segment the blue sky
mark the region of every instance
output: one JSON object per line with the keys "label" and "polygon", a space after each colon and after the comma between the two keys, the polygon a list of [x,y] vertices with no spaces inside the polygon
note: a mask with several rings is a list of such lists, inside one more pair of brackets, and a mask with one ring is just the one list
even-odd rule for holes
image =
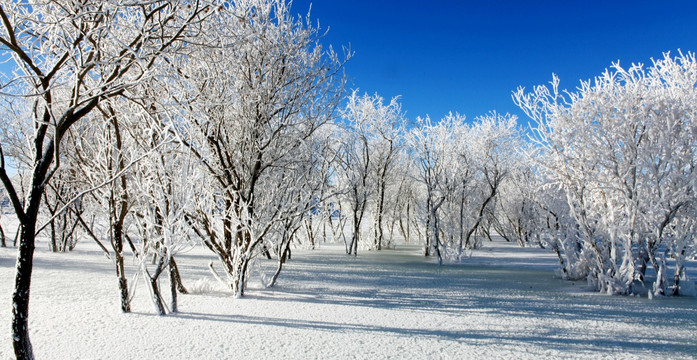
{"label": "blue sky", "polygon": [[581,79],[588,79],[600,74],[615,60],[626,66],[639,62],[649,65],[652,58],[660,58],[665,51],[697,51],[697,0],[685,1],[569,1],[565,0],[549,1],[476,1],[432,0],[428,1],[294,0],[293,13],[306,14],[312,2],[312,18],[320,21],[321,27],[330,31],[323,42],[335,46],[350,45],[355,54],[345,68],[350,79],[349,88],[360,88],[361,92],[377,93],[387,99],[400,94],[402,106],[410,119],[428,114],[436,120],[451,111],[465,114],[470,120],[491,110],[525,116],[511,101],[511,92],[519,86],[531,87],[549,82],[553,72],[560,76],[562,88],[574,89]]}

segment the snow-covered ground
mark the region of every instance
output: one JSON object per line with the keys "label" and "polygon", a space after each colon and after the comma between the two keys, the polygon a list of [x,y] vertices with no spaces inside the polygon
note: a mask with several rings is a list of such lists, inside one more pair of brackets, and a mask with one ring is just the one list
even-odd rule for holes
{"label": "snow-covered ground", "polygon": [[[215,282],[205,266],[214,256],[200,247],[177,257],[184,283],[198,294],[180,295],[179,314],[157,317],[143,282],[139,284],[130,315],[119,311],[117,283],[111,264],[92,243],[85,241],[72,253],[54,255],[41,246],[37,249],[30,310],[30,333],[37,359],[149,359],[300,358],[304,359],[353,358],[368,359],[391,358],[511,358],[515,359],[536,358],[693,358],[697,352],[697,299],[687,297],[655,299],[601,295],[584,291],[585,284],[566,282],[554,277],[556,258],[543,249],[522,249],[507,243],[489,243],[464,264],[439,267],[430,259],[421,258],[418,246],[404,246],[379,252],[362,252],[356,258],[343,255],[343,246],[326,245],[317,250],[295,250],[274,289],[264,289],[252,282],[245,298],[235,299]],[[12,357],[9,334],[15,248],[0,248],[0,310],[0,324],[6,328],[0,347],[1,359]],[[267,262],[262,265],[268,271],[275,263]]]}

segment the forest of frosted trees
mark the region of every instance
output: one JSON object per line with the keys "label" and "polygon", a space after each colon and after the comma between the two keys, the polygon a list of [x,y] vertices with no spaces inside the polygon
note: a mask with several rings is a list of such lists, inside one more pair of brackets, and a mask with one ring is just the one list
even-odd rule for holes
{"label": "forest of frosted trees", "polygon": [[[294,16],[285,0],[199,1],[84,1],[25,2],[2,1],[0,43],[15,70],[1,80],[0,176],[5,216],[16,216],[20,225],[16,233],[2,232],[2,246],[17,246],[19,252],[13,300],[13,339],[17,358],[33,358],[27,328],[34,247],[47,246],[54,252],[70,251],[81,242],[96,242],[112,264],[122,311],[130,312],[131,286],[123,261],[134,259],[160,314],[176,310],[176,293],[185,291],[175,262],[178,252],[201,244],[219,259],[210,268],[238,296],[244,295],[252,264],[262,257],[277,260],[276,272],[263,283],[272,287],[294,247],[312,248],[320,242],[343,243],[348,254],[391,248],[397,241],[423,245],[423,254],[442,264],[466,261],[468,255],[496,235],[522,246],[543,246],[556,254],[563,279],[586,280],[597,292],[632,295],[646,284],[652,296],[694,294],[694,283],[686,277],[684,262],[697,256],[697,62],[693,53],[665,54],[650,65],[614,66],[571,91],[562,90],[556,77],[547,85],[515,91],[513,100],[531,120],[529,130],[519,126],[515,116],[493,112],[471,119],[455,113],[440,119],[405,117],[398,100],[345,88],[344,64],[353,54],[321,46],[323,30],[315,26],[311,17]],[[159,277],[170,276],[172,305],[165,306]]]}

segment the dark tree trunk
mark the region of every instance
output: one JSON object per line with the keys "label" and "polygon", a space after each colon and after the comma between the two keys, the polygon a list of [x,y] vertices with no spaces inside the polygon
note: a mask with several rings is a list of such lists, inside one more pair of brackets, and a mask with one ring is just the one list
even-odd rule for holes
{"label": "dark tree trunk", "polygon": [[33,256],[35,248],[35,233],[36,215],[31,216],[22,228],[19,249],[19,254],[16,268],[15,289],[12,297],[13,301],[12,336],[15,355],[17,359],[34,359],[33,351],[28,332],[28,319],[31,277],[33,265]]}
{"label": "dark tree trunk", "polygon": [[460,200],[459,223],[459,249],[463,249],[464,237],[464,224],[465,202],[465,187],[463,184],[462,195]]}
{"label": "dark tree trunk", "polygon": [[349,244],[348,251],[348,255],[357,255],[357,244],[359,240],[359,235],[361,218],[359,214],[358,204],[357,203],[353,212],[353,233],[351,238],[351,242]]}
{"label": "dark tree trunk", "polygon": [[281,245],[280,257],[279,258],[277,268],[268,286],[269,287],[273,287],[275,284],[285,262],[289,258],[290,252],[290,241],[283,241]]}
{"label": "dark tree trunk", "polygon": [[171,274],[173,274],[174,278],[174,283],[179,293],[184,294],[188,294],[188,290],[184,287],[181,276],[176,263],[174,257],[172,257],[171,256],[169,265],[170,273]]}
{"label": "dark tree trunk", "polygon": [[149,283],[151,288],[153,299],[152,299],[156,308],[158,315],[162,316],[166,315],[165,307],[160,290],[158,282],[160,276],[165,267],[164,264],[164,257],[158,257],[157,265],[153,276],[146,272],[149,278]]}
{"label": "dark tree trunk", "polygon": [[246,286],[247,278],[246,279],[248,264],[249,263],[248,259],[244,258],[241,263],[239,268],[240,270],[239,276],[237,281],[239,282],[238,285],[238,296],[240,297],[244,296],[244,291]]}
{"label": "dark tree trunk", "polygon": [[121,300],[121,310],[125,313],[130,313],[130,304],[128,286],[128,282],[125,274],[125,270],[123,254],[123,237],[122,226],[118,223],[113,226],[113,246],[115,254],[115,262],[116,272]]}
{"label": "dark tree trunk", "polygon": [[479,227],[483,218],[485,210],[487,206],[496,195],[498,183],[492,187],[491,185],[491,190],[489,195],[482,204],[479,209],[477,219],[474,225],[468,231],[465,237],[465,247],[469,248],[474,246],[474,242],[472,242],[472,236]]}
{"label": "dark tree trunk", "polygon": [[178,292],[183,294],[187,294],[188,292],[183,285],[179,271],[175,261],[174,257],[170,257],[168,266],[170,278],[171,304],[171,312],[175,313],[178,312]]}
{"label": "dark tree trunk", "polygon": [[360,236],[360,228],[362,217],[359,213],[359,209],[355,209],[353,216],[353,233],[351,239],[351,241],[349,245],[348,254],[356,256],[357,254],[357,247]]}
{"label": "dark tree trunk", "polygon": [[[438,259],[439,265],[443,264],[442,255],[440,249],[440,232],[438,220],[438,216],[436,213],[437,207],[432,208],[433,215],[432,213],[433,221],[433,235],[434,251]],[[442,199],[440,203],[442,204]]]}
{"label": "dark tree trunk", "polygon": [[57,235],[56,232],[55,220],[51,220],[50,224],[51,232],[51,251],[54,252],[58,252],[58,248],[56,238]]}
{"label": "dark tree trunk", "polygon": [[384,179],[380,183],[378,202],[377,207],[377,216],[375,228],[375,244],[378,250],[382,250],[382,244],[384,236],[383,228],[382,223],[383,223],[384,203],[386,188],[386,183]]}
{"label": "dark tree trunk", "polygon": [[431,223],[432,219],[432,209],[431,211],[432,205],[431,194],[429,193],[427,197],[427,212],[428,214],[426,218],[425,241],[424,256],[426,257],[430,256]]}
{"label": "dark tree trunk", "polygon": [[310,243],[312,251],[316,248],[316,244],[315,246],[316,241],[315,234],[313,230],[313,224],[312,215],[309,216],[304,218],[303,222],[305,226],[307,237]]}
{"label": "dark tree trunk", "polygon": [[272,260],[272,257],[268,248],[265,244],[263,245],[262,246],[262,253],[268,260]]}
{"label": "dark tree trunk", "polygon": [[[21,205],[14,189],[4,169],[4,161],[0,173],[0,177],[6,189],[12,198],[16,213],[20,221],[21,232],[19,242],[19,252],[16,264],[16,272],[15,285],[12,299],[13,303],[12,312],[12,338],[16,359],[34,359],[33,351],[28,332],[28,323],[31,279],[33,267],[33,258],[35,247],[36,227],[42,195],[45,189],[43,185],[47,178],[48,170],[53,159],[53,143],[49,143],[43,155],[38,156],[32,179],[32,186],[26,211],[22,210]],[[37,154],[41,154],[40,143],[37,139]],[[44,138],[40,135],[39,140]]]}
{"label": "dark tree trunk", "polygon": [[175,273],[172,268],[170,263],[169,271],[170,277],[170,282],[171,304],[171,312],[175,313],[178,312],[177,286],[176,276]]}
{"label": "dark tree trunk", "polygon": [[155,304],[158,315],[162,316],[166,315],[166,313],[163,302],[162,303],[162,298],[157,280],[158,279],[152,278],[151,277],[150,281],[150,285],[153,292],[153,301]]}
{"label": "dark tree trunk", "polygon": [[118,253],[115,255],[116,269],[118,281],[118,286],[120,294],[121,304],[121,310],[125,313],[130,313],[130,304],[128,292],[128,284],[126,276],[125,277],[124,260],[122,254]]}
{"label": "dark tree trunk", "polygon": [[[680,281],[680,277],[684,270],[684,266],[679,263],[681,262],[677,261],[675,271],[673,284],[671,288],[672,296],[676,296],[680,295],[679,288]],[[680,256],[684,256],[685,255],[685,251],[683,250],[680,255]]]}

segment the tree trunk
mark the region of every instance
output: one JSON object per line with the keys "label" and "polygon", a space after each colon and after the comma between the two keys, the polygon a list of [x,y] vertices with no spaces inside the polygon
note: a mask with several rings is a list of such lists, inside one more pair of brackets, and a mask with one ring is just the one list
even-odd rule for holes
{"label": "tree trunk", "polygon": [[169,270],[170,278],[170,282],[171,304],[171,312],[174,313],[178,312],[177,289],[177,284],[175,272],[173,270],[170,263]]}
{"label": "tree trunk", "polygon": [[55,220],[51,220],[50,222],[50,226],[51,232],[50,230],[51,246],[51,251],[54,252],[58,252],[58,248],[56,238],[56,231]]}
{"label": "tree trunk", "polygon": [[460,201],[459,218],[459,249],[463,249],[464,237],[464,224],[465,202],[465,191],[466,189],[464,183],[463,185],[462,192]]}
{"label": "tree trunk", "polygon": [[156,278],[151,278],[149,282],[150,282],[150,285],[153,292],[153,301],[155,304],[158,315],[162,315],[160,316],[166,315],[166,313],[163,302],[162,303],[162,298]]}
{"label": "tree trunk", "polygon": [[398,220],[400,233],[404,239],[405,243],[407,244],[409,243],[409,239],[404,225],[402,216],[400,216]]}
{"label": "tree trunk", "polygon": [[674,276],[674,282],[671,288],[672,294],[670,295],[674,296],[678,296],[679,294],[679,289],[680,277],[679,270],[676,269],[676,272]]}
{"label": "tree trunk", "polygon": [[244,296],[244,292],[246,285],[247,280],[246,275],[249,261],[246,257],[243,258],[239,267],[239,272],[237,280],[236,278],[237,284],[237,291],[236,296],[240,297]]}
{"label": "tree trunk", "polygon": [[15,287],[12,298],[13,303],[12,314],[12,338],[16,359],[34,359],[33,351],[28,332],[28,319],[31,277],[33,266],[33,256],[35,248],[35,231],[37,215],[28,215],[27,221],[22,227],[16,269]]}
{"label": "tree trunk", "polygon": [[162,298],[159,287],[156,277],[150,277],[149,281],[153,295],[153,301],[155,305],[158,315],[162,316],[166,315],[166,313],[163,302],[162,303]]}
{"label": "tree trunk", "polygon": [[[265,244],[262,244],[262,253],[268,260],[272,260],[272,257],[268,248]],[[313,247],[314,249],[314,246]]]}
{"label": "tree trunk", "polygon": [[430,256],[430,241],[431,225],[432,203],[431,194],[429,193],[427,197],[427,214],[426,220],[425,239],[424,256],[426,257]]}
{"label": "tree trunk", "polygon": [[182,283],[181,277],[177,266],[173,256],[169,257],[169,264],[168,266],[170,278],[171,306],[171,312],[175,313],[178,312],[178,291],[184,294],[188,293]]}
{"label": "tree trunk", "polygon": [[305,230],[312,249],[313,251],[315,248],[315,235],[313,229],[313,224],[312,215],[306,217],[304,217],[303,222],[305,226]]}
{"label": "tree trunk", "polygon": [[349,255],[357,256],[357,247],[360,237],[360,228],[362,220],[364,205],[362,209],[358,209],[358,206],[356,206],[356,210],[354,210],[353,218],[354,222],[353,227],[353,233],[349,247]]}
{"label": "tree trunk", "polygon": [[383,219],[384,205],[384,201],[386,189],[386,184],[383,178],[380,187],[380,194],[378,199],[377,212],[377,217],[375,227],[375,242],[378,250],[382,250],[382,243],[384,235],[382,225]]}
{"label": "tree trunk", "polygon": [[17,231],[16,231],[13,243],[13,246],[16,247],[20,238],[21,233],[23,226],[21,223],[18,226]]}
{"label": "tree trunk", "polygon": [[675,256],[676,264],[675,269],[673,285],[671,287],[672,296],[676,296],[680,295],[679,289],[680,283],[680,278],[685,269],[683,264],[685,252],[684,250]]}
{"label": "tree trunk", "polygon": [[[410,204],[409,200],[407,200],[406,217],[406,223],[405,242],[408,243],[410,239],[410,230],[411,222],[410,224],[411,219],[410,214]],[[400,216],[400,227],[402,219]]]}
{"label": "tree trunk", "polygon": [[157,311],[158,315],[162,316],[166,315],[165,307],[160,290],[158,282],[159,278],[165,267],[164,260],[166,259],[162,256],[158,256],[157,264],[154,275],[150,276],[150,275],[146,268],[146,274],[148,277],[152,292],[152,299]]}
{"label": "tree trunk", "polygon": [[485,209],[491,200],[496,196],[497,188],[496,186],[492,187],[489,195],[482,204],[479,209],[477,219],[474,225],[470,228],[466,234],[465,239],[465,248],[470,249],[476,247],[476,242],[472,242],[472,236],[479,227],[483,218]]}
{"label": "tree trunk", "polygon": [[348,255],[357,255],[357,244],[359,240],[360,225],[362,217],[359,213],[358,205],[356,204],[355,208],[353,212],[353,232],[349,246],[348,251]]}
{"label": "tree trunk", "polygon": [[[33,350],[29,336],[28,324],[31,278],[33,267],[33,258],[35,247],[36,227],[42,194],[45,188],[41,185],[46,178],[46,173],[52,156],[52,152],[39,161],[42,166],[38,166],[35,170],[32,182],[33,186],[28,201],[27,210],[22,213],[19,204],[15,204],[15,211],[20,220],[21,235],[19,241],[19,251],[16,263],[16,272],[15,285],[12,300],[12,338],[16,359],[34,359]],[[3,182],[7,191],[15,191],[6,182],[6,175],[2,168]],[[50,144],[47,152],[53,150]]]}
{"label": "tree trunk", "polygon": [[173,256],[170,258],[169,267],[171,276],[174,276],[174,283],[179,293],[184,294],[188,294],[188,290],[184,287],[178,267]]}
{"label": "tree trunk", "polygon": [[113,241],[112,245],[115,253],[115,262],[116,272],[121,300],[121,310],[125,313],[130,313],[130,306],[128,286],[128,282],[125,274],[125,270],[123,254],[123,230],[121,225],[117,222],[113,227]]}
{"label": "tree trunk", "polygon": [[289,245],[290,241],[283,241],[281,245],[281,249],[278,263],[277,268],[268,286],[269,287],[273,287],[275,284],[284,264],[290,253]]}
{"label": "tree trunk", "polygon": [[433,233],[434,251],[438,259],[439,265],[442,265],[442,255],[440,249],[440,239],[439,235],[440,231],[438,220],[438,217],[436,212],[438,208],[434,207],[432,210],[433,224]]}
{"label": "tree trunk", "polygon": [[121,253],[116,253],[115,258],[115,263],[119,289],[121,301],[121,308],[122,312],[126,313],[130,313],[130,304],[128,292],[128,284],[126,276],[125,277],[124,261],[123,257]]}

